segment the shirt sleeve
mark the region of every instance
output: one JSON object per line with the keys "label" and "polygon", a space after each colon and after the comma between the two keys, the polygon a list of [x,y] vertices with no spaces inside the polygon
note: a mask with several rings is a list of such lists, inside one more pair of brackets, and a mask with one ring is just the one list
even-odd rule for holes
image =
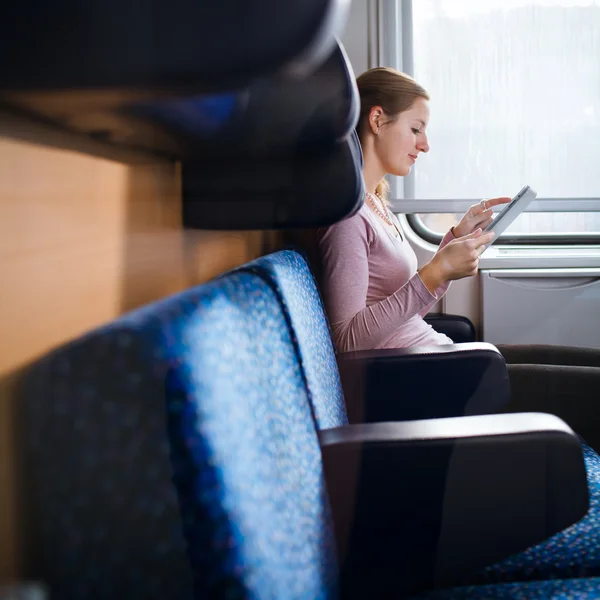
{"label": "shirt sleeve", "polygon": [[[444,296],[448,289],[452,281],[447,281],[436,289],[435,292],[436,299],[418,313],[421,317],[425,317],[429,312],[433,306],[438,300]],[[442,240],[435,254],[445,246],[451,241],[456,239],[451,229],[449,230]]]}
{"label": "shirt sleeve", "polygon": [[391,332],[436,301],[438,297],[430,293],[417,273],[393,294],[378,302],[367,306],[367,296],[369,281],[369,270],[368,261],[375,234],[363,216],[359,213],[349,219],[343,220],[324,230],[319,231],[318,240],[321,263],[323,293],[331,324],[335,344],[340,352],[371,349],[388,338]]}

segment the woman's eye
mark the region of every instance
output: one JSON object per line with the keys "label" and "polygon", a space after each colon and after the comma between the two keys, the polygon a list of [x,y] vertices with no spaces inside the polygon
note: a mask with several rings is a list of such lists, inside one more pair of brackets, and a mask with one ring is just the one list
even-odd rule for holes
{"label": "woman's eye", "polygon": [[417,135],[421,133],[421,130],[416,128],[412,128],[412,132],[416,135]]}

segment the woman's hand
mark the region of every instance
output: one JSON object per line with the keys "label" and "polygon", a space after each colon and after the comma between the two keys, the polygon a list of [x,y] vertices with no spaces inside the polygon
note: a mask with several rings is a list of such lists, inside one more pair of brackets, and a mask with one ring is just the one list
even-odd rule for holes
{"label": "woman's hand", "polygon": [[473,233],[451,241],[435,254],[432,260],[423,267],[419,272],[421,279],[430,292],[434,294],[436,289],[445,282],[475,275],[478,269],[480,256],[495,236],[494,232],[483,233],[479,227]]}
{"label": "woman's hand", "polygon": [[456,226],[452,228],[453,235],[458,238],[471,234],[478,228],[485,229],[493,220],[492,216],[493,212],[492,207],[510,202],[512,198],[504,197],[484,200],[476,204],[471,206]]}

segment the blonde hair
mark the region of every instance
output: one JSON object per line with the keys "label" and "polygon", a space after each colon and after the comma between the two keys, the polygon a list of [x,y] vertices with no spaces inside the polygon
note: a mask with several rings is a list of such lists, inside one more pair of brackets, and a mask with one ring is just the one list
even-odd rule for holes
{"label": "blonde hair", "polygon": [[[368,70],[360,75],[357,79],[357,84],[359,92],[361,105],[359,120],[357,127],[359,138],[362,142],[364,137],[370,112],[373,107],[380,106],[392,122],[399,114],[411,108],[418,98],[429,100],[429,96],[425,89],[410,76],[389,67],[377,67]],[[389,191],[389,186],[386,180],[382,179],[375,190],[382,198],[386,199]]]}

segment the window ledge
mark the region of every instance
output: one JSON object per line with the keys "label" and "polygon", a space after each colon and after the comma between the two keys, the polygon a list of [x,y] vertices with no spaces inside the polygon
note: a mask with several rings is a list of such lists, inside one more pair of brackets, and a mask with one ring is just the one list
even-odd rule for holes
{"label": "window ledge", "polygon": [[481,257],[480,268],[589,268],[600,268],[600,247],[594,246],[546,247],[526,246],[490,246]]}

